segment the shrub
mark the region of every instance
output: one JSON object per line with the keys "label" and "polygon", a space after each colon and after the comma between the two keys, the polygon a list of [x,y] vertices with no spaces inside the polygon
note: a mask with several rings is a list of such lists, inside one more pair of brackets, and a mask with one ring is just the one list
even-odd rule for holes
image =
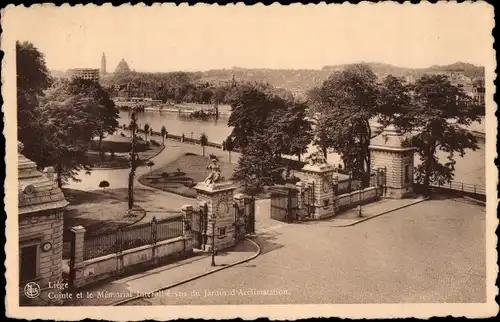
{"label": "shrub", "polygon": [[99,187],[103,189],[104,190],[106,190],[104,189],[110,186],[110,185],[108,181],[104,180],[99,183]]}

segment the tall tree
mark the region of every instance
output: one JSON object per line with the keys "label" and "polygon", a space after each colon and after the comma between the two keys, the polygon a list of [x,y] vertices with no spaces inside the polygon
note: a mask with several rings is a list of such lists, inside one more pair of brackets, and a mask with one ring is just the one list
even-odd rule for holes
{"label": "tall tree", "polygon": [[161,133],[160,131],[162,138],[162,144],[164,147],[165,143],[165,137],[167,136],[168,132],[165,126],[166,125],[162,125],[161,129]]}
{"label": "tall tree", "polygon": [[32,160],[39,152],[38,148],[39,139],[43,134],[44,130],[41,127],[42,123],[39,122],[41,116],[38,108],[39,102],[39,96],[43,94],[43,91],[49,88],[53,81],[46,66],[44,55],[31,43],[16,41],[16,64],[17,86],[17,110],[18,132],[18,140],[22,142],[24,146],[23,153]]}
{"label": "tall tree", "polygon": [[203,156],[205,156],[205,147],[207,146],[208,142],[208,138],[206,134],[204,133],[202,133],[200,137],[200,144],[202,147],[203,152]]}
{"label": "tall tree", "polygon": [[[404,112],[405,117],[399,122],[399,126],[408,132],[414,131],[415,135],[413,135],[409,143],[417,148],[417,152],[421,158],[422,164],[416,167],[416,180],[422,183],[425,191],[429,191],[430,183],[443,184],[452,180],[454,176],[454,154],[464,155],[467,149],[477,150],[478,146],[476,137],[468,129],[472,122],[479,122],[482,110],[481,106],[477,105],[461,88],[452,85],[447,77],[440,75],[425,75],[416,81],[413,90],[413,102],[411,108]],[[448,154],[449,162],[442,163],[436,154],[439,150]]]}
{"label": "tall tree", "polygon": [[98,137],[98,148],[101,155],[103,154],[102,147],[102,140],[106,134],[113,134],[119,126],[118,120],[119,116],[119,111],[112,100],[110,98],[108,93],[98,82],[76,78],[69,83],[70,92],[74,95],[84,94],[91,101],[92,109],[91,113],[93,116],[94,135]]}
{"label": "tall tree", "polygon": [[365,186],[369,184],[370,175],[370,154],[369,147],[372,133],[369,121],[379,113],[378,103],[378,92],[377,77],[367,64],[353,64],[343,71],[333,73],[319,88],[312,92],[313,96],[309,99],[312,103],[311,115],[315,120],[315,131],[318,136],[329,139],[321,143],[323,152],[329,147],[339,153],[347,167],[351,168],[353,175],[359,177]]}
{"label": "tall tree", "polygon": [[147,122],[144,126],[145,140],[147,143],[147,139],[149,132],[150,134],[150,129],[151,129],[149,124]]}
{"label": "tall tree", "polygon": [[94,136],[94,130],[93,123],[94,115],[92,114],[93,100],[83,93],[77,95],[73,95],[65,83],[53,88],[49,89],[45,95],[40,99],[39,118],[39,128],[43,130],[36,144],[37,152],[33,160],[41,166],[54,166],[57,174],[58,184],[61,187],[70,178],[75,181],[79,181],[76,176],[79,170],[91,171],[86,156],[89,144]]}
{"label": "tall tree", "polygon": [[261,134],[256,134],[248,140],[248,144],[243,148],[242,153],[239,159],[237,167],[233,175],[233,179],[239,183],[244,188],[245,192],[253,196],[263,191],[266,186],[270,186],[276,183],[279,175],[279,163],[271,147],[269,146],[267,138]]}
{"label": "tall tree", "polygon": [[130,162],[131,168],[130,168],[128,184],[128,205],[129,211],[133,209],[134,203],[134,186],[135,172],[139,164],[139,160],[138,155],[135,151],[136,151],[137,138],[136,134],[138,129],[137,116],[135,112],[131,113],[131,118],[129,128],[131,132],[131,143]]}
{"label": "tall tree", "polygon": [[300,159],[302,154],[307,152],[307,148],[312,139],[312,130],[310,121],[306,117],[306,104],[293,101],[285,101],[286,106],[283,108],[273,110],[270,116],[269,129],[266,131],[269,133],[268,138],[275,151],[280,155],[295,155]]}
{"label": "tall tree", "polygon": [[383,81],[381,85],[378,99],[379,111],[378,120],[382,127],[392,124],[401,129],[405,128],[409,129],[407,125],[411,120],[408,116],[412,107],[413,102],[412,97],[412,86],[406,82],[402,78],[398,78],[391,75],[388,75]]}
{"label": "tall tree", "polygon": [[230,104],[233,109],[228,121],[228,126],[234,127],[231,135],[234,139],[234,146],[242,150],[248,143],[254,134],[267,128],[269,121],[269,117],[273,110],[277,108],[276,103],[278,103],[278,99],[271,99],[257,86],[253,84],[243,84],[235,88],[230,97]]}
{"label": "tall tree", "polygon": [[228,158],[230,164],[231,162],[231,154],[234,148],[234,145],[232,137],[229,135],[224,142],[224,147],[227,152],[228,150]]}

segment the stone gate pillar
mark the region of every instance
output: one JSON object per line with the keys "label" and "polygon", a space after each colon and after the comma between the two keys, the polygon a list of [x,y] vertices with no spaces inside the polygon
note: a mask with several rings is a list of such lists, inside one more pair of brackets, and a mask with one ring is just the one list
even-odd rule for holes
{"label": "stone gate pillar", "polygon": [[369,148],[371,155],[371,169],[379,173],[383,172],[385,177],[383,181],[385,196],[391,198],[403,198],[413,193],[414,153],[416,147],[408,147],[404,146],[405,136],[392,124],[385,128],[381,134],[373,139]]}
{"label": "stone gate pillar", "polygon": [[[212,241],[214,240],[216,248],[219,250],[233,246],[235,244],[234,235],[234,228],[233,223],[234,217],[233,196],[236,185],[231,182],[218,182],[211,184],[207,184],[203,182],[198,184],[194,187],[197,192],[197,199],[201,202],[206,202],[207,206],[208,225],[207,230],[207,241],[205,245],[205,250],[211,250],[212,246]],[[215,227],[211,224],[210,217],[215,217]]]}
{"label": "stone gate pillar", "polygon": [[316,219],[326,218],[332,216],[336,213],[334,208],[335,200],[333,179],[336,169],[331,165],[327,163],[324,159],[320,158],[316,155],[317,160],[312,160],[301,169],[304,175],[303,181],[310,186],[308,187],[314,190],[313,194],[314,213],[311,215]]}

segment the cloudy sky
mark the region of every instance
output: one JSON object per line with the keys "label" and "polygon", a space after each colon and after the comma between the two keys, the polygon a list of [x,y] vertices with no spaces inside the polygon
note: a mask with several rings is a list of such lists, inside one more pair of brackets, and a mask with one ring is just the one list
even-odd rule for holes
{"label": "cloudy sky", "polygon": [[72,8],[67,6],[62,8],[52,6],[21,8],[5,13],[5,27],[15,30],[17,39],[30,41],[44,53],[49,68],[59,70],[81,67],[99,67],[101,54],[106,52],[108,71],[113,71],[121,58],[125,58],[133,70],[144,71],[203,70],[236,66],[250,68],[320,68],[325,65],[359,62],[383,62],[406,67],[428,67],[435,64],[447,64],[460,61],[483,65],[491,61],[492,47],[492,12],[486,4],[466,4],[410,5],[366,3],[362,5],[305,6],[299,5],[266,7],[262,5],[247,7],[243,5],[222,7],[201,5],[195,7],[166,5],[150,7],[100,7],[92,6]]}

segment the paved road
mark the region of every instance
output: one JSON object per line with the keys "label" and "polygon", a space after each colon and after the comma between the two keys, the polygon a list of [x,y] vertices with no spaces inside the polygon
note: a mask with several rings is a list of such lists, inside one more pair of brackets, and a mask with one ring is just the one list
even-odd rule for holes
{"label": "paved road", "polygon": [[[147,299],[152,305],[181,304],[241,304],[334,303],[465,302],[476,302],[485,301],[485,210],[475,205],[449,200],[435,200],[421,203],[365,222],[351,227],[332,228],[321,222],[315,225],[281,224],[267,218],[257,217],[257,229],[268,231],[256,238],[262,249],[262,254],[252,261],[171,289],[170,296]],[[200,294],[197,296],[175,296],[175,294]],[[257,295],[265,290],[274,295]]]}

